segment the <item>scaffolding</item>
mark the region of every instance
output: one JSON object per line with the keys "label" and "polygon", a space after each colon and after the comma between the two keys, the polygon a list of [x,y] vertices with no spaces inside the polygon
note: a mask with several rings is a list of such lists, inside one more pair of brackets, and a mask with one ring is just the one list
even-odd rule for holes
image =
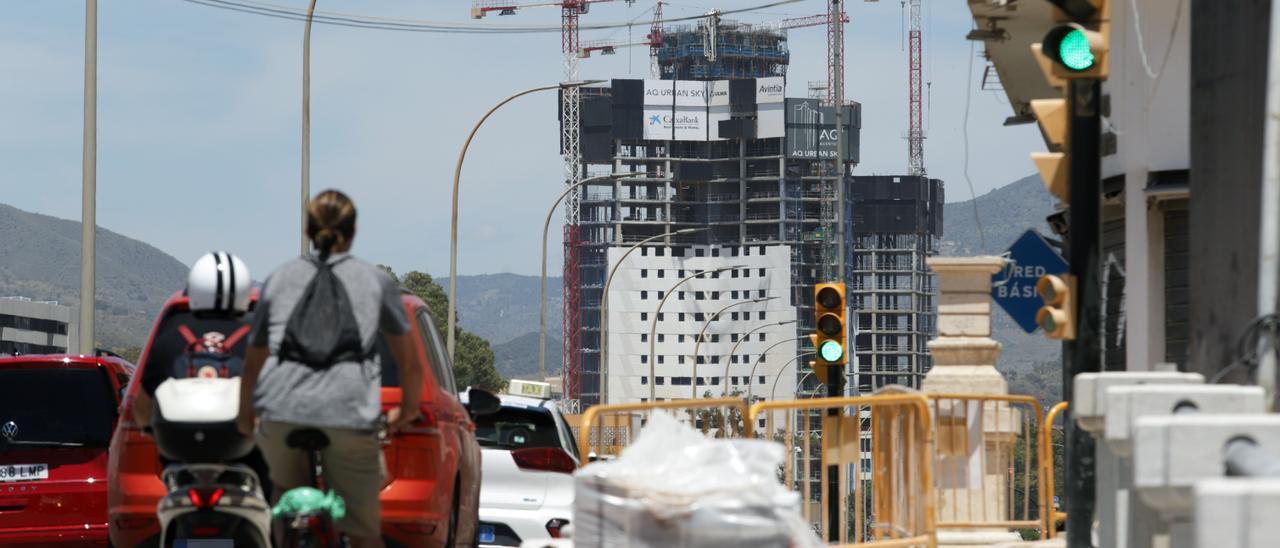
{"label": "scaffolding", "polygon": [[661,45],[656,48],[656,58],[660,76],[664,79],[697,80],[785,76],[790,57],[785,30],[711,18],[696,25],[665,27],[661,35]]}

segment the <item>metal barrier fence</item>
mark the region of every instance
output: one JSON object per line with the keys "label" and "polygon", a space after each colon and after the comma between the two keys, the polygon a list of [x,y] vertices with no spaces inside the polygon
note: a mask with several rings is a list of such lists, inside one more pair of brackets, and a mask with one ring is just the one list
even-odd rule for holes
{"label": "metal barrier fence", "polygon": [[1042,496],[1037,496],[1044,475],[1040,438],[1041,407],[1038,401],[1031,396],[959,394],[928,394],[936,446],[934,465],[939,528],[960,529],[1031,529],[1043,531],[1045,525]]}
{"label": "metal barrier fence", "polygon": [[1054,425],[1057,419],[1068,407],[1068,402],[1063,401],[1056,404],[1047,412],[1041,427],[1039,450],[1041,458],[1042,468],[1041,476],[1044,486],[1041,490],[1041,506],[1043,510],[1044,521],[1042,538],[1055,538],[1057,525],[1067,519],[1067,513],[1057,511],[1055,492],[1055,482],[1057,478],[1053,448],[1054,444],[1053,439]]}
{"label": "metal barrier fence", "polygon": [[[932,469],[931,428],[927,399],[917,393],[869,396],[758,402],[749,409],[748,422],[756,426],[764,418],[764,437],[782,442],[788,456],[780,472],[785,485],[801,493],[803,517],[825,541],[846,546],[891,547],[936,547]],[[837,505],[838,524],[830,518],[831,504]],[[823,432],[830,432],[830,439],[824,439]]]}
{"label": "metal barrier fence", "polygon": [[[582,414],[578,436],[578,446],[581,462],[586,463],[592,453],[599,455],[611,455],[630,444],[639,428],[647,418],[647,414],[656,409],[685,412],[690,423],[704,434],[719,438],[730,437],[746,437],[748,430],[743,420],[747,417],[748,407],[745,400],[733,398],[715,398],[717,399],[678,400],[642,403],[598,405],[589,408]],[[606,434],[623,423],[627,424],[630,435],[622,439],[611,439]]]}

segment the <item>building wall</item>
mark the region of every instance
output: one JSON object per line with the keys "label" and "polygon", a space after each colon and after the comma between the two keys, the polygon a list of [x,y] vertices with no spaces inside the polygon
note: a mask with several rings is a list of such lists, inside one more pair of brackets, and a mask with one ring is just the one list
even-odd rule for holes
{"label": "building wall", "polygon": [[74,335],[74,326],[71,322],[71,308],[54,303],[40,302],[17,298],[0,298],[0,355],[10,355],[14,353],[31,354],[68,353],[69,335]]}
{"label": "building wall", "polygon": [[[732,306],[707,326],[702,344],[698,345],[699,358],[697,396],[739,392],[745,395],[748,390],[747,377],[755,366],[749,389],[755,394],[767,396],[777,379],[777,394],[794,394],[797,362],[787,363],[797,355],[796,331],[793,324],[776,325],[796,318],[791,296],[791,247],[784,245],[734,247],[702,246],[681,248],[645,247],[631,254],[615,274],[609,291],[607,356],[608,368],[608,403],[647,402],[650,396],[649,334],[664,293],[683,278],[699,271],[741,265],[739,269],[719,273],[717,278],[695,278],[681,285],[674,294],[668,296],[656,323],[655,358],[653,365],[655,398],[662,400],[691,398],[694,394],[692,378],[695,346],[699,333],[716,312],[731,304],[745,300],[777,297],[768,301]],[[774,324],[756,331],[727,358],[739,335],[765,324]],[[613,247],[608,250],[609,266],[615,265],[626,248]],[[762,352],[777,344],[762,360]],[[729,367],[729,378],[725,378],[726,361]]]}

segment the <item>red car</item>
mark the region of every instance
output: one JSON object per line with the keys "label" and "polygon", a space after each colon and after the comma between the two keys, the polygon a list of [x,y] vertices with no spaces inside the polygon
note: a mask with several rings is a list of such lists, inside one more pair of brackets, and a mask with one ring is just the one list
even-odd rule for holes
{"label": "red car", "polygon": [[[481,461],[471,416],[455,395],[454,379],[439,332],[430,318],[424,302],[406,291],[400,298],[413,325],[414,342],[421,362],[425,364],[422,404],[423,421],[390,438],[384,450],[388,478],[381,493],[383,537],[388,546],[452,546],[456,543],[472,544],[477,535]],[[160,478],[161,464],[153,441],[133,418],[132,402],[141,385],[133,381],[127,388],[121,420],[112,439],[108,472],[108,507],[110,538],[115,546],[158,546],[159,525],[155,513],[158,500],[166,493]],[[147,366],[167,367],[186,344],[178,326],[185,326],[198,335],[210,332],[231,333],[249,321],[202,317],[189,311],[188,299],[180,293],[167,300],[139,360],[137,378]],[[384,411],[398,406],[401,397],[397,369],[385,347],[379,343],[382,368],[382,403]],[[244,343],[232,349],[243,355]]]}
{"label": "red car", "polygon": [[0,545],[104,545],[107,539],[107,454],[112,431],[116,426],[122,389],[128,384],[134,366],[115,356],[32,355],[0,357]]}

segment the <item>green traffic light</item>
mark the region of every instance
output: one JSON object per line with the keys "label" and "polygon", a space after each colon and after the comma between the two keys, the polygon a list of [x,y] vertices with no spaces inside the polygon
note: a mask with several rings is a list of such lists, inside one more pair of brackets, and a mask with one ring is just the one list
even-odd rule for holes
{"label": "green traffic light", "polygon": [[822,343],[819,349],[819,354],[822,359],[827,362],[835,362],[840,360],[843,356],[844,352],[841,344],[835,341],[831,341],[830,340]]}
{"label": "green traffic light", "polygon": [[1083,71],[1092,68],[1095,62],[1095,57],[1090,46],[1088,37],[1084,31],[1077,28],[1070,31],[1063,36],[1058,46],[1058,56],[1064,66],[1073,71]]}

